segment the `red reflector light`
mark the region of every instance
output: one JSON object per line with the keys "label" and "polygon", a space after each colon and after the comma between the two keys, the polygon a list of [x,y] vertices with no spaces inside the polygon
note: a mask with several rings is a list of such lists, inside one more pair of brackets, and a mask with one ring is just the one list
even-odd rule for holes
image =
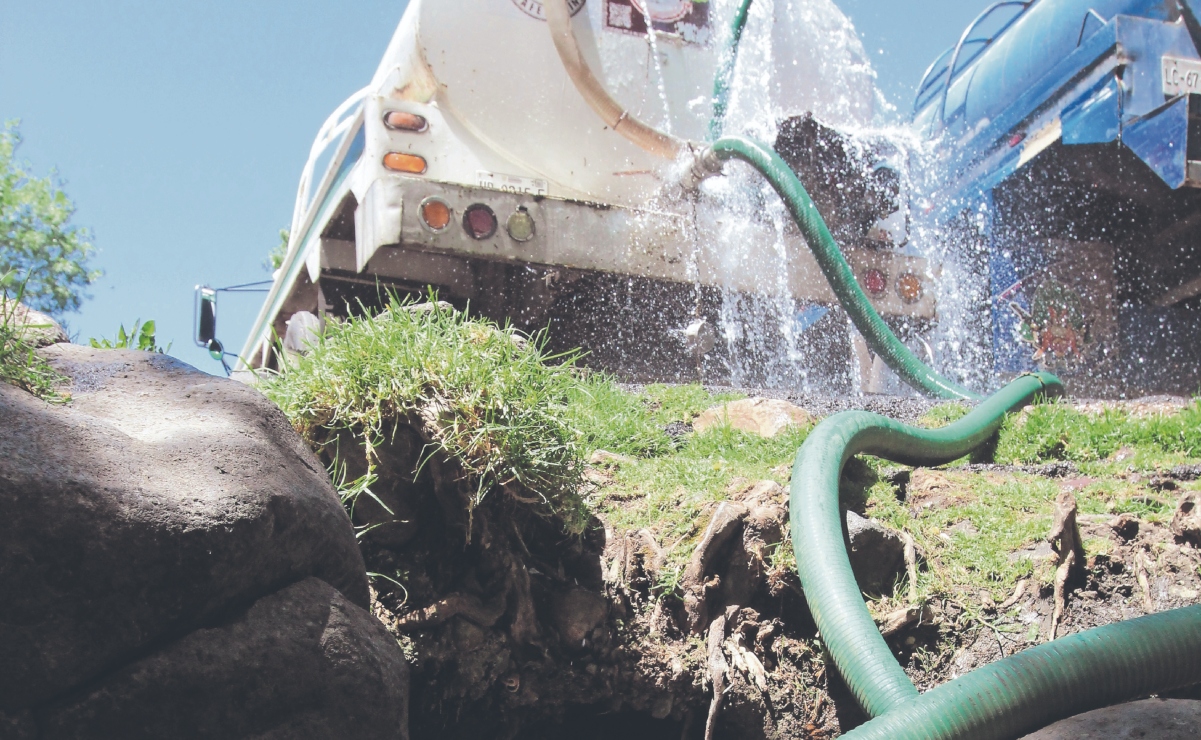
{"label": "red reflector light", "polygon": [[416,114],[400,111],[392,111],[385,113],[383,120],[386,127],[393,130],[399,130],[415,132],[424,132],[428,127],[428,122],[424,117]]}
{"label": "red reflector light", "polygon": [[463,218],[463,228],[473,239],[480,240],[489,238],[495,234],[498,223],[495,215],[491,208],[483,204],[473,204],[466,209]]}
{"label": "red reflector light", "polygon": [[873,268],[869,270],[864,274],[863,285],[867,292],[874,296],[878,296],[884,293],[887,288],[887,279],[885,275],[881,270]]}
{"label": "red reflector light", "polygon": [[395,152],[390,152],[385,155],[383,159],[383,163],[386,168],[390,170],[414,174],[423,174],[427,168],[426,160],[417,155]]}
{"label": "red reflector light", "polygon": [[1025,138],[1025,133],[1018,133],[1011,136],[1008,143],[1011,148],[1016,146],[1022,142]]}

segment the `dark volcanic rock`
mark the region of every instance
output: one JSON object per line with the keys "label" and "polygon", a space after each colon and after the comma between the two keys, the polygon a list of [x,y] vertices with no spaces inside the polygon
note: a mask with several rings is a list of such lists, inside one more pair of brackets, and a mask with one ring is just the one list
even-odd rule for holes
{"label": "dark volcanic rock", "polygon": [[379,622],[326,583],[312,577],[265,597],[221,626],[200,629],[108,675],[80,692],[39,711],[43,740],[122,738],[230,739],[245,738],[313,739],[344,738],[392,740],[407,737],[408,667],[396,642]]}
{"label": "dark volcanic rock", "polygon": [[1132,740],[1136,739],[1173,740],[1194,740],[1201,732],[1201,701],[1173,699],[1148,699],[1093,711],[1063,720],[1038,732],[1025,736],[1024,740]]}
{"label": "dark volcanic rock", "polygon": [[1179,501],[1170,525],[1171,531],[1178,537],[1197,546],[1201,546],[1201,492],[1189,491],[1182,495]]}
{"label": "dark volcanic rock", "polygon": [[857,583],[862,591],[869,594],[879,594],[891,592],[895,580],[904,570],[904,542],[896,532],[873,520],[867,519],[849,510],[845,514],[849,547],[848,552]]}
{"label": "dark volcanic rock", "polygon": [[582,647],[589,633],[605,618],[607,611],[607,602],[601,594],[581,589],[572,589],[565,592],[556,594],[552,601],[552,611],[553,621],[565,646],[577,650]]}
{"label": "dark volcanic rock", "polygon": [[322,467],[275,406],[250,387],[204,374],[165,355],[58,344],[41,352],[72,380],[70,405],[52,406],[8,385],[0,384],[0,644],[0,709],[17,710],[45,701],[140,656],[150,649],[310,575],[324,580],[361,607],[369,603],[365,571],[350,523]]}

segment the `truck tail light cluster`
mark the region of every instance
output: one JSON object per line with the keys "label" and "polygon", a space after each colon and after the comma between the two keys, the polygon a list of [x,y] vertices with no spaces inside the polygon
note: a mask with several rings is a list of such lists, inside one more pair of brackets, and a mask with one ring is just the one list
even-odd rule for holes
{"label": "truck tail light cluster", "polygon": [[[920,277],[912,272],[904,272],[899,275],[895,282],[895,290],[898,297],[906,304],[913,304],[920,300],[923,294],[923,285]],[[872,268],[863,273],[861,283],[866,292],[873,298],[879,298],[886,293],[888,286],[888,276],[882,269]]]}
{"label": "truck tail light cluster", "polygon": [[[467,235],[476,240],[485,240],[495,235],[498,229],[499,221],[492,208],[482,203],[476,203],[467,207],[463,213],[462,226]],[[453,221],[453,209],[442,197],[430,196],[421,201],[418,210],[422,223],[433,233],[442,233]],[[527,242],[535,237],[535,223],[533,217],[525,206],[519,206],[506,220],[505,227],[509,237],[518,242]]]}

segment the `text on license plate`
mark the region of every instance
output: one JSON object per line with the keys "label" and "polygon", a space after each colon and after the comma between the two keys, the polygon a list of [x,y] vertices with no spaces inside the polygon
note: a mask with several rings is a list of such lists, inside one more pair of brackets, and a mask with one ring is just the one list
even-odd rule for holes
{"label": "text on license plate", "polygon": [[477,174],[477,183],[479,187],[487,189],[511,193],[538,196],[547,196],[547,180],[502,174],[479,170]]}
{"label": "text on license plate", "polygon": [[1187,59],[1164,56],[1162,60],[1163,88],[1163,94],[1172,97],[1184,94],[1201,94],[1201,60]]}

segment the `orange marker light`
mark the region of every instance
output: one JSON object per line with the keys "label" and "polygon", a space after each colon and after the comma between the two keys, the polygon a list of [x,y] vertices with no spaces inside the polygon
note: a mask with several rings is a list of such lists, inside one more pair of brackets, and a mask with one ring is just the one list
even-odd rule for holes
{"label": "orange marker light", "polygon": [[421,217],[426,226],[436,232],[443,231],[451,222],[451,209],[446,202],[436,198],[428,198],[420,204],[420,211]]}
{"label": "orange marker light", "polygon": [[922,286],[922,282],[918,276],[910,272],[907,272],[900,275],[897,280],[896,287],[897,294],[901,298],[903,302],[911,304],[917,302],[922,296],[923,291]]}
{"label": "orange marker light", "polygon": [[385,155],[383,159],[383,164],[387,169],[395,171],[416,174],[423,174],[427,168],[427,164],[425,159],[417,155],[395,152],[390,152]]}
{"label": "orange marker light", "polygon": [[386,127],[393,130],[398,130],[416,132],[424,132],[428,127],[428,122],[424,117],[416,114],[400,111],[390,111],[384,114],[383,121]]}

